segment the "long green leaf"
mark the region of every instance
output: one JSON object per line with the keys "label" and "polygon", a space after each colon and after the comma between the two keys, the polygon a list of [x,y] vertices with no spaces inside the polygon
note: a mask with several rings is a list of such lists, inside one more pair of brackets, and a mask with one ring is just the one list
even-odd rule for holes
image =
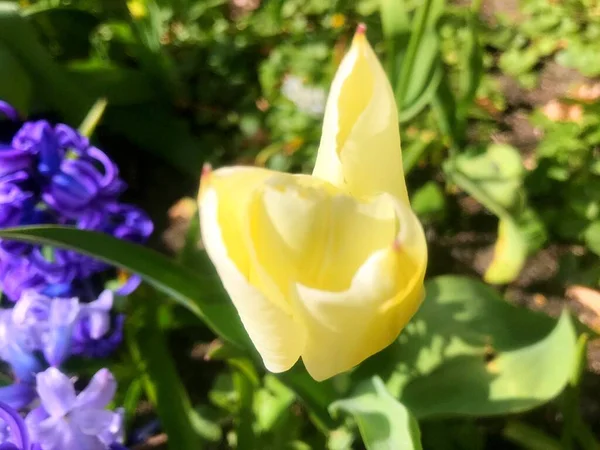
{"label": "long green leaf", "polygon": [[398,104],[401,105],[404,103],[406,92],[417,56],[417,52],[426,29],[429,13],[433,0],[425,0],[417,12],[414,20],[415,25],[412,31],[399,77],[395,90],[395,94]]}
{"label": "long green leaf", "polygon": [[451,88],[449,76],[445,73],[440,81],[437,91],[432,101],[432,108],[437,118],[438,126],[440,130],[450,141],[451,150],[462,147],[464,139],[464,134],[458,129],[456,116],[457,104],[457,100]]}
{"label": "long green leaf", "polygon": [[[72,249],[91,256],[140,275],[150,284],[162,292],[168,295],[205,321],[214,332],[224,339],[246,350],[253,348],[234,308],[229,300],[222,300],[217,297],[222,295],[210,287],[214,282],[213,278],[206,275],[192,273],[178,263],[150,249],[99,233],[55,226],[34,226],[0,230],[0,238],[31,242]],[[336,397],[335,391],[330,381],[318,383],[311,378],[301,364],[297,364],[292,370],[278,375],[281,381],[291,388],[307,406],[314,421],[324,430],[332,429],[336,424],[327,412],[327,407]]]}
{"label": "long green leaf", "polygon": [[433,70],[430,77],[427,79],[427,83],[416,99],[409,105],[404,105],[402,109],[399,113],[399,122],[404,123],[410,121],[428,105],[432,102],[442,80],[443,76],[443,68],[439,60],[438,63]]}
{"label": "long green leaf", "polygon": [[468,118],[468,112],[471,107],[482,78],[484,70],[483,61],[483,52],[479,41],[478,18],[478,14],[474,11],[469,14],[466,22],[468,33],[462,51],[464,69],[460,76],[461,94],[461,98],[458,111],[459,119],[461,127],[466,127]]}
{"label": "long green leaf", "polygon": [[241,347],[250,348],[249,341],[232,304],[213,289],[209,288],[211,284],[211,277],[206,274],[194,274],[176,262],[157,252],[139,245],[117,239],[106,234],[57,226],[35,226],[0,230],[0,238],[39,243],[59,247],[68,248],[97,258],[113,265],[138,274],[150,284],[171,297],[203,320],[219,336]]}

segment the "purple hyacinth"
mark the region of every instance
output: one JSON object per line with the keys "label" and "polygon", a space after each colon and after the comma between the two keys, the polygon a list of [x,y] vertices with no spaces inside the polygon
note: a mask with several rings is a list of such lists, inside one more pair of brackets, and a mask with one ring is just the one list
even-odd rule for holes
{"label": "purple hyacinth", "polygon": [[35,375],[42,367],[40,362],[33,353],[36,349],[36,341],[37,337],[25,328],[18,325],[13,319],[13,313],[12,309],[0,309],[0,359],[8,363],[11,367],[17,380],[26,382],[32,380]]}
{"label": "purple hyacinth", "polygon": [[28,431],[25,422],[16,410],[4,403],[0,403],[0,422],[4,425],[0,445],[0,450],[34,450],[31,445]]}
{"label": "purple hyacinth", "polygon": [[121,443],[123,430],[123,413],[105,410],[116,392],[116,383],[110,371],[102,369],[96,373],[86,388],[81,393],[76,394],[72,381],[56,368],[50,368],[37,375],[37,391],[42,405],[27,414],[25,422],[32,440],[39,443],[44,450],[108,450],[111,445]]}
{"label": "purple hyacinth", "polygon": [[40,350],[50,365],[59,366],[70,355],[73,330],[80,314],[81,307],[77,298],[50,298],[33,291],[26,291],[13,309],[12,314],[14,324],[27,334],[35,350]]}
{"label": "purple hyacinth", "polygon": [[93,358],[103,358],[108,356],[120,345],[123,335],[124,316],[120,314],[115,315],[111,314],[114,300],[114,292],[105,289],[95,301],[82,305],[81,312],[73,332],[71,349],[72,353]]}
{"label": "purple hyacinth", "polygon": [[[41,224],[71,225],[83,229],[107,233],[121,239],[144,243],[153,230],[153,224],[145,212],[135,206],[123,203],[118,198],[127,186],[120,177],[117,166],[104,152],[89,143],[89,139],[67,125],[61,124],[53,125],[43,119],[24,123],[14,136],[11,144],[0,144],[0,227]],[[24,289],[35,289],[42,293],[79,296],[82,300],[83,294],[73,289],[78,280],[82,280],[111,269],[105,263],[69,250],[58,249],[48,252],[39,246],[0,240],[0,288],[9,300],[18,301]]]}
{"label": "purple hyacinth", "polygon": [[3,115],[14,121],[18,120],[19,118],[19,114],[17,110],[8,103],[4,101],[0,100],[0,115]]}
{"label": "purple hyacinth", "polygon": [[26,290],[13,308],[0,310],[0,337],[2,337],[2,323],[13,337],[6,339],[6,346],[13,352],[4,356],[2,349],[2,342],[0,338],[0,356],[12,364],[15,360],[20,372],[32,370],[31,364],[31,352],[40,351],[51,366],[60,366],[66,358],[73,354],[99,358],[109,356],[121,343],[124,320],[124,315],[112,313],[114,294],[111,290],[104,290],[97,299],[91,302],[83,303],[76,298],[60,297],[53,298],[40,294],[34,290]]}
{"label": "purple hyacinth", "polygon": [[[130,275],[114,292],[105,289],[119,273],[107,264],[73,251],[0,239],[0,289],[4,298],[16,303],[8,308],[0,308],[0,359],[11,367],[14,383],[0,388],[0,450],[128,450],[122,446],[123,414],[105,409],[115,393],[116,383],[109,371],[103,368],[93,378],[85,390],[76,396],[73,384],[58,368],[72,354],[94,357],[107,357],[122,341],[124,316],[113,311],[114,295],[129,295],[142,281],[138,275]],[[126,187],[114,162],[101,150],[90,144],[89,139],[67,125],[38,120],[23,123],[9,143],[0,143],[0,227],[42,224],[70,225],[82,229],[106,233],[121,239],[143,244],[153,231],[153,223],[144,211],[119,199]],[[0,100],[0,114],[14,121],[19,121],[18,111]],[[38,405],[23,422],[17,411]]]}

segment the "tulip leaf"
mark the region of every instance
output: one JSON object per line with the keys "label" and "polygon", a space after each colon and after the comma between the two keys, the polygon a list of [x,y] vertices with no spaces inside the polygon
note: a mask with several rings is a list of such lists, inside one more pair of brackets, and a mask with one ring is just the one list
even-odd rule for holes
{"label": "tulip leaf", "polygon": [[336,401],[329,407],[333,415],[341,411],[352,414],[358,426],[365,445],[368,450],[383,450],[387,449],[402,450],[421,450],[420,433],[418,423],[405,406],[403,405],[390,394],[382,380],[377,376],[365,381],[356,388],[351,397]]}
{"label": "tulip leaf", "polygon": [[515,214],[522,205],[522,186],[524,174],[524,168],[520,154],[515,148],[504,144],[492,144],[485,149],[471,148],[448,161],[444,165],[444,169],[450,180],[456,184],[483,205],[500,218],[499,235],[495,251],[495,260],[486,274],[486,281],[499,284],[513,281],[518,275],[524,264],[528,249],[526,238],[518,226]]}
{"label": "tulip leaf", "polygon": [[426,282],[426,297],[419,311],[392,346],[372,358],[355,371],[354,377],[362,379],[378,374],[385,380],[389,390],[419,419],[452,415],[489,416],[523,412],[534,408],[556,397],[568,383],[576,360],[576,332],[568,314],[564,313],[557,322],[553,319],[526,309],[516,307],[503,300],[493,288],[467,277],[441,276]]}
{"label": "tulip leaf", "polygon": [[449,75],[445,72],[441,79],[436,93],[431,103],[432,109],[438,121],[438,126],[442,134],[446,136],[450,141],[450,148],[460,148],[465,140],[464,127],[459,127],[458,120],[456,116],[457,107],[457,100],[452,90]]}
{"label": "tulip leaf", "polygon": [[[428,85],[432,84],[432,79],[435,86],[434,92],[439,84],[442,69],[439,54],[439,39],[434,30],[429,30],[424,33],[420,42],[417,52],[418,57],[414,60],[413,67],[409,79],[406,84],[406,89],[402,98],[397,97],[397,101],[401,101],[402,109],[406,109],[418,100],[422,93],[427,90]],[[437,77],[437,84],[435,81]]]}
{"label": "tulip leaf", "polygon": [[514,147],[504,144],[492,144],[483,150],[479,148],[471,148],[455,157],[446,163],[444,169],[452,181],[482,204],[489,210],[500,217],[503,213],[512,209],[517,202],[524,175],[524,169],[520,154]]}
{"label": "tulip leaf", "polygon": [[0,238],[18,240],[72,249],[91,256],[131,272],[137,273],[146,281],[175,300],[203,320],[217,335],[241,347],[250,348],[249,343],[236,311],[230,301],[224,299],[213,276],[206,273],[196,274],[165,256],[148,248],[112,237],[106,234],[57,226],[33,226],[0,230]]}
{"label": "tulip leaf", "polygon": [[435,29],[436,24],[445,4],[445,0],[425,0],[417,9],[411,22],[407,10],[406,1],[391,1],[383,0],[380,9],[388,55],[387,60],[387,71],[393,86],[396,100],[398,106],[400,122],[406,122],[416,115],[428,104],[432,101],[441,80],[443,73],[439,51],[439,39]]}
{"label": "tulip leaf", "polygon": [[491,284],[501,284],[508,283],[516,279],[525,263],[528,250],[528,246],[526,241],[518,226],[510,216],[500,217],[498,232],[498,236],[494,251],[494,256],[491,263],[488,267],[484,276],[484,280]]}
{"label": "tulip leaf", "polygon": [[465,69],[461,72],[460,78],[461,96],[459,107],[460,121],[461,126],[466,126],[468,118],[468,112],[471,107],[484,72],[483,59],[483,51],[479,41],[478,20],[478,11],[473,10],[469,14],[465,24],[467,33],[466,38],[462,46],[461,53]]}
{"label": "tulip leaf", "polygon": [[[147,282],[158,290],[169,296],[200,318],[220,337],[243,349],[249,350],[253,348],[234,308],[230,301],[223,299],[220,284],[214,277],[208,274],[196,274],[172,260],[148,248],[115,238],[105,234],[57,226],[33,226],[5,229],[0,229],[0,238],[31,242],[71,249],[92,256],[126,270],[137,273]],[[294,368],[277,376],[280,380],[292,389],[307,406],[314,421],[323,429],[329,429],[335,425],[327,411],[327,406],[335,399],[335,391],[330,381],[318,383],[311,378],[301,364],[297,364]]]}
{"label": "tulip leaf", "polygon": [[438,63],[433,67],[431,72],[426,79],[427,84],[423,88],[423,90],[419,92],[413,102],[409,104],[404,104],[399,112],[399,122],[402,123],[408,122],[424,109],[433,100],[441,82],[443,77],[443,73],[444,69],[438,59]]}

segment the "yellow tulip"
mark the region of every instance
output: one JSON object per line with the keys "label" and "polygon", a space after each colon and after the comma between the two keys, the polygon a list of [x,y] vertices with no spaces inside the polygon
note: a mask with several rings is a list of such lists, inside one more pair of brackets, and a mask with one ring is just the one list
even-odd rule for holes
{"label": "yellow tulip", "polygon": [[204,246],[218,273],[267,369],[273,372],[288,371],[301,357],[312,378],[322,380],[350,369],[393,342],[418,308],[423,298],[423,284],[427,255],[424,233],[409,204],[403,174],[396,108],[392,91],[382,67],[365,37],[363,27],[359,27],[349,51],[342,62],[333,82],[326,107],[322,139],[313,175],[291,175],[253,167],[234,167],[203,171],[199,196],[200,217]]}

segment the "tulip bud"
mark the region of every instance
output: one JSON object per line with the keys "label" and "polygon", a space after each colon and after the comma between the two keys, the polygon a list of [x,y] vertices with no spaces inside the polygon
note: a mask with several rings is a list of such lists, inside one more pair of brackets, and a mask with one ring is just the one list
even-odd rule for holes
{"label": "tulip bud", "polygon": [[408,203],[408,197],[403,172],[397,111],[393,91],[385,72],[366,38],[364,26],[359,26],[352,42],[351,48],[342,61],[333,80],[326,106],[322,136],[313,175],[342,187],[354,196],[372,195],[381,192],[387,192]]}
{"label": "tulip bud", "polygon": [[309,374],[319,381],[350,369],[393,342],[422,302],[427,250],[423,229],[409,205],[404,181],[396,110],[393,94],[382,68],[364,36],[364,30],[359,30],[335,77],[327,104],[321,143],[313,176],[284,174],[260,168],[236,167],[204,171],[199,195],[200,221],[204,246],[218,273],[267,369],[273,372],[289,370],[301,356]]}

